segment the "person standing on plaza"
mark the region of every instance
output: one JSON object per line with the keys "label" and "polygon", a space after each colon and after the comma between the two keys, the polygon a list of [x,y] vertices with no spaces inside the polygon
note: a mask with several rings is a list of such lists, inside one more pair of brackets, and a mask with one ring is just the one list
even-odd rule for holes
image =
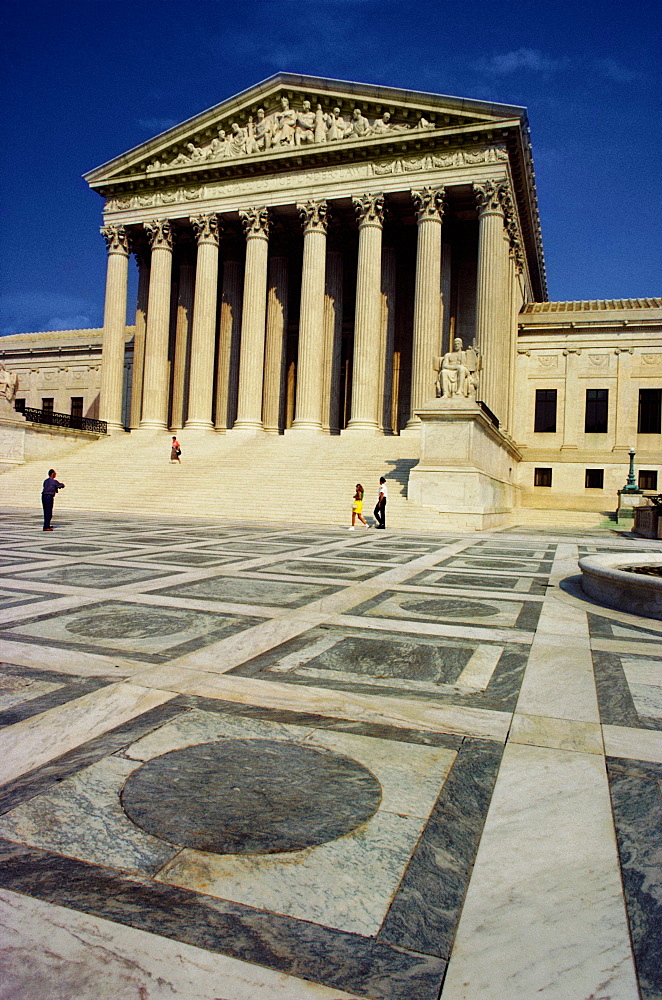
{"label": "person standing on plaza", "polygon": [[378,529],[386,529],[385,514],[388,491],[387,490],[386,481],[384,477],[380,477],[379,493],[377,503],[373,511],[377,523],[375,527]]}
{"label": "person standing on plaza", "polygon": [[181,448],[176,436],[173,436],[172,439],[170,460],[171,464],[175,462],[181,464],[181,460],[180,458],[181,452]]}
{"label": "person standing on plaza", "polygon": [[364,492],[362,485],[358,482],[353,499],[352,512],[352,520],[351,527],[347,530],[355,530],[355,519],[358,518],[365,528],[369,528],[369,525],[362,515],[362,511]]}
{"label": "person standing on plaza", "polygon": [[65,489],[65,485],[56,480],[56,471],[53,469],[49,469],[48,476],[44,481],[42,489],[42,502],[44,517],[43,531],[52,531],[51,522],[53,508],[54,498],[59,489]]}

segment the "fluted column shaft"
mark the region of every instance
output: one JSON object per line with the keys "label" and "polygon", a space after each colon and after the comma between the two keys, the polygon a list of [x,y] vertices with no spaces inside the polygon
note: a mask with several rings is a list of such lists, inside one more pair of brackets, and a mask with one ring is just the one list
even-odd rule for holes
{"label": "fluted column shaft", "polygon": [[262,430],[262,405],[268,258],[268,236],[269,220],[267,207],[258,207],[239,212],[246,236],[246,254],[240,352],[237,419],[233,429],[240,430]]}
{"label": "fluted column shaft", "polygon": [[343,255],[337,251],[329,251],[327,255],[324,312],[324,349],[322,415],[322,427],[324,431],[336,434],[339,430],[339,417],[343,305]]}
{"label": "fluted column shaft", "polygon": [[380,425],[387,434],[392,433],[393,364],[395,333],[396,262],[395,250],[391,247],[384,247],[382,255],[381,318],[379,360],[379,401]]}
{"label": "fluted column shaft", "polygon": [[226,260],[223,264],[223,275],[219,324],[219,337],[217,371],[215,418],[215,430],[222,432],[233,426],[236,417],[242,301],[242,264],[236,260]]}
{"label": "fluted column shaft", "polygon": [[219,236],[218,216],[213,213],[208,215],[191,217],[190,221],[195,233],[198,246],[192,333],[187,428],[213,429],[212,412],[218,270]]}
{"label": "fluted column shaft", "polygon": [[384,195],[378,194],[354,198],[353,202],[359,221],[359,237],[353,359],[351,415],[347,430],[377,431],[379,427],[378,410],[379,375],[379,351],[381,316],[381,268]]}
{"label": "fluted column shaft", "polygon": [[478,395],[501,420],[507,416],[507,393],[504,380],[503,364],[505,328],[507,324],[506,303],[508,299],[508,244],[504,226],[504,212],[503,203],[507,190],[506,181],[498,180],[473,185],[478,204],[479,220],[478,270],[477,279],[476,326],[477,347],[483,359],[483,370],[481,374]]}
{"label": "fluted column shaft", "polygon": [[168,351],[171,299],[172,253],[172,232],[169,220],[157,220],[144,226],[150,240],[152,252],[145,347],[145,360],[143,386],[143,406],[140,427],[144,429],[165,429],[167,425],[168,393]]}
{"label": "fluted column shaft", "polygon": [[185,390],[187,361],[189,355],[190,335],[193,311],[194,287],[194,266],[192,261],[182,261],[179,266],[177,309],[175,331],[175,344],[172,375],[171,429],[178,430],[182,428],[185,414],[186,394]]}
{"label": "fluted column shaft", "polygon": [[322,431],[322,423],[324,327],[324,311],[326,251],[327,205],[325,201],[310,202],[297,206],[304,228],[304,240],[302,274],[297,375],[296,412],[292,430]]}
{"label": "fluted column shaft", "polygon": [[145,339],[150,273],[150,261],[149,254],[145,247],[135,253],[139,273],[138,280],[134,340],[130,419],[130,429],[137,429],[140,423],[142,409]]}
{"label": "fluted column shaft", "polygon": [[100,403],[100,419],[107,421],[109,431],[123,429],[122,412],[128,273],[129,241],[126,229],[122,226],[107,226],[100,229],[107,245],[108,255],[103,334]]}
{"label": "fluted column shaft", "polygon": [[276,256],[269,260],[266,324],[263,401],[263,421],[264,429],[267,433],[278,434],[281,428],[281,416],[284,406],[284,385],[288,315],[288,262],[286,257]]}
{"label": "fluted column shaft", "polygon": [[414,307],[410,417],[407,426],[411,427],[420,425],[420,419],[415,416],[415,411],[423,406],[426,401],[435,396],[434,358],[440,354],[442,337],[441,320],[441,301],[442,219],[444,204],[444,190],[428,188],[411,192],[416,209],[418,226]]}

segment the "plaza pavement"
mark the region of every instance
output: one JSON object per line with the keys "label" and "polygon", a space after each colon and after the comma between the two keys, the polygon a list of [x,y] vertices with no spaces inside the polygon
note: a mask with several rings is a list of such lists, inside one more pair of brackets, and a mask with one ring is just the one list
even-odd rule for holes
{"label": "plaza pavement", "polygon": [[461,535],[151,517],[64,513],[44,535],[36,511],[3,511],[0,602],[0,912],[2,1000],[600,1000],[653,1000],[662,997],[661,908],[662,622],[613,611],[586,600],[577,584],[577,558],[596,551],[661,551],[662,545],[607,531],[583,532],[518,528]]}

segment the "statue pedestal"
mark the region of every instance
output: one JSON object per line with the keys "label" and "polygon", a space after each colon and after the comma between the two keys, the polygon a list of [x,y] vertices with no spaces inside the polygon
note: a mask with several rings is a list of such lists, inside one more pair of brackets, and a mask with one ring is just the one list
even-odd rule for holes
{"label": "statue pedestal", "polygon": [[17,465],[25,463],[24,453],[26,418],[14,409],[13,404],[9,403],[4,397],[0,397],[0,471],[4,471]]}
{"label": "statue pedestal", "polygon": [[474,400],[460,397],[431,400],[415,414],[421,421],[421,460],[411,471],[408,484],[408,498],[417,503],[449,516],[449,527],[484,529],[500,526],[508,521],[516,499],[516,468],[521,456],[513,441],[493,423]]}

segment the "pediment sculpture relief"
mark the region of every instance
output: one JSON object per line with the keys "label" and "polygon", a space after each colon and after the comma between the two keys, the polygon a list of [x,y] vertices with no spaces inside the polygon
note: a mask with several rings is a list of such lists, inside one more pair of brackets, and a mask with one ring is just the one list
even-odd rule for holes
{"label": "pediment sculpture relief", "polygon": [[18,376],[15,372],[9,371],[1,361],[0,363],[0,399],[4,399],[11,403],[15,398],[19,383]]}
{"label": "pediment sculpture relief", "polygon": [[216,162],[265,152],[310,145],[380,137],[437,128],[435,124],[421,116],[416,125],[393,122],[390,112],[385,111],[381,117],[371,120],[364,115],[359,108],[355,108],[348,119],[343,116],[339,106],[326,113],[318,103],[314,111],[310,100],[303,100],[301,109],[291,108],[288,97],[281,97],[279,109],[268,114],[260,107],[244,127],[233,121],[228,128],[219,127],[217,135],[207,145],[199,146],[192,142],[186,143],[186,148],[171,159],[164,158],[151,160],[145,168],[148,173],[171,166],[181,166],[207,162]]}
{"label": "pediment sculpture relief", "polygon": [[448,352],[442,357],[435,358],[434,367],[438,375],[435,382],[437,397],[449,399],[455,397],[471,399],[475,400],[479,374],[482,367],[482,359],[473,345],[464,350],[462,338],[455,338],[453,342],[453,350]]}

